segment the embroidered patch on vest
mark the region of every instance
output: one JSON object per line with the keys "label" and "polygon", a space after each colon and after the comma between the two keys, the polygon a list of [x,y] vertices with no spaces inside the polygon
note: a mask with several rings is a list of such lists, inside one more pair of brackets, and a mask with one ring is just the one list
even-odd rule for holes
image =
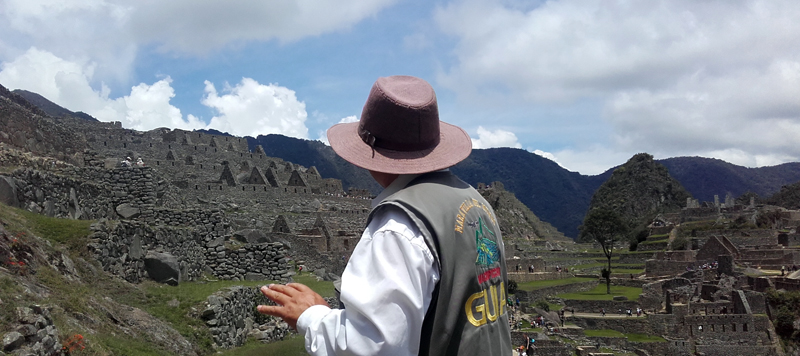
{"label": "embroidered patch on vest", "polygon": [[476,264],[487,267],[490,267],[499,261],[499,252],[495,234],[483,223],[482,218],[479,217],[477,221],[473,222],[468,222],[468,225],[476,228],[475,237],[476,241],[477,253]]}

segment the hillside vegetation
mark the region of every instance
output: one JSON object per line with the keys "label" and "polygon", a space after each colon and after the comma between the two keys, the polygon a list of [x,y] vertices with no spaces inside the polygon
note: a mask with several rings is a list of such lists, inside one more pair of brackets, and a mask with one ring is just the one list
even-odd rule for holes
{"label": "hillside vegetation", "polygon": [[764,199],[764,203],[778,206],[789,209],[800,209],[800,182],[784,186],[783,186],[780,191],[768,198]]}
{"label": "hillside vegetation", "polygon": [[567,237],[550,224],[541,220],[525,205],[516,198],[514,194],[504,189],[502,183],[495,183],[491,188],[482,190],[481,194],[490,204],[495,211],[498,219],[503,236],[506,241],[517,238],[538,238],[550,240],[567,240]]}
{"label": "hillside vegetation", "polygon": [[590,209],[601,208],[616,212],[628,224],[628,228],[632,230],[639,226],[648,224],[650,219],[659,213],[677,211],[686,205],[686,199],[691,196],[676,179],[671,177],[666,167],[653,160],[653,156],[645,153],[641,153],[634,156],[626,163],[614,170],[610,178],[598,188],[591,200]]}
{"label": "hillside vegetation", "polygon": [[[17,329],[18,314],[17,309],[39,305],[48,310],[58,331],[61,344],[66,344],[80,336],[80,343],[85,349],[75,354],[86,355],[206,355],[215,353],[209,329],[199,317],[206,299],[216,291],[236,285],[261,286],[269,281],[234,281],[208,280],[197,282],[184,282],[175,288],[151,281],[132,284],[104,272],[87,249],[91,221],[51,218],[0,204],[0,336]],[[296,349],[298,342],[294,337],[285,344],[265,345],[254,341],[241,351],[256,354],[271,350]],[[296,279],[327,297],[333,296],[332,282],[320,282],[310,276]]]}

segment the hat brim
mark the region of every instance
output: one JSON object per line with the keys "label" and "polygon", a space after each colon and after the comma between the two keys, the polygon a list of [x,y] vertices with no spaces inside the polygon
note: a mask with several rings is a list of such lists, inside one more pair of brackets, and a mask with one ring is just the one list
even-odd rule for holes
{"label": "hat brim", "polygon": [[435,171],[453,166],[468,157],[472,148],[472,143],[468,134],[459,127],[440,121],[440,141],[438,145],[430,149],[419,151],[401,151],[378,148],[374,149],[363,141],[358,134],[358,122],[338,124],[328,129],[327,134],[330,145],[337,154],[347,161],[357,166],[374,171],[393,174],[416,174]]}

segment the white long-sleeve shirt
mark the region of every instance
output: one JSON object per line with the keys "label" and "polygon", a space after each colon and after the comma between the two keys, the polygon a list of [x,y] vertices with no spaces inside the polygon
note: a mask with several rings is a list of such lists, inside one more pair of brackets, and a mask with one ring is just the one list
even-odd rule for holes
{"label": "white long-sleeve shirt", "polygon": [[[431,301],[433,291],[440,277],[439,267],[419,230],[404,211],[398,208],[389,206],[374,216],[357,245],[343,273],[340,298],[346,309],[333,309],[323,306],[313,306],[302,313],[297,322],[298,333],[304,335],[306,351],[312,355],[418,355],[420,335],[424,318]],[[418,175],[401,175],[373,200],[373,207],[405,186]]]}

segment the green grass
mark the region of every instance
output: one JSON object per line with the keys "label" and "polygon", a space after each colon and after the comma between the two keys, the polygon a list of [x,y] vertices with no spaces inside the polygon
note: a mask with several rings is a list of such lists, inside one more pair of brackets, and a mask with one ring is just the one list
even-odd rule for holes
{"label": "green grass", "polygon": [[[600,262],[596,263],[575,265],[568,268],[578,270],[581,269],[588,269],[603,268],[607,267],[607,262]],[[640,263],[612,263],[612,270],[619,268],[632,268],[637,269],[644,268],[644,264]]]}
{"label": "green grass", "polygon": [[310,273],[304,273],[298,276],[297,275],[293,276],[295,282],[304,284],[319,294],[324,297],[335,297],[335,290],[332,281],[318,281],[316,276]]}
{"label": "green grass", "polygon": [[241,347],[225,351],[217,355],[223,356],[255,356],[268,355],[297,356],[308,355],[305,350],[303,337],[297,334],[292,334],[284,340],[266,344],[253,340],[249,340],[246,344]]}
{"label": "green grass", "polygon": [[[113,355],[139,356],[160,355],[166,356],[170,355],[168,352],[155,348],[149,343],[131,339],[123,336],[119,337],[105,334],[97,336],[101,344],[105,346]],[[79,356],[84,353],[80,351],[74,353]]]}
{"label": "green grass", "polygon": [[612,274],[635,274],[633,275],[639,274],[644,272],[644,269],[616,269],[612,268]]}
{"label": "green grass", "polygon": [[0,276],[0,298],[3,302],[3,304],[0,308],[0,335],[12,330],[11,329],[12,322],[16,322],[17,317],[15,309],[26,301],[19,299],[19,296],[23,295],[23,287],[10,278],[5,276]]}
{"label": "green grass", "polygon": [[[86,249],[92,221],[51,218],[0,204],[0,220],[10,236],[18,238],[21,243],[34,244],[34,235],[47,240],[52,244],[35,243],[49,255],[61,251],[69,256],[75,263],[79,279],[69,279],[49,266],[38,264],[30,265],[31,271],[25,275],[9,278],[0,272],[0,335],[6,332],[16,317],[15,308],[33,303],[60,306],[52,311],[54,322],[63,335],[82,334],[85,338],[87,348],[79,354],[94,355],[168,355],[158,345],[144,338],[121,334],[118,326],[111,324],[100,305],[111,306],[104,299],[109,298],[118,303],[139,308],[168,323],[197,347],[199,354],[210,354],[215,352],[208,329],[196,315],[209,295],[221,289],[238,285],[255,287],[270,283],[270,281],[225,281],[183,282],[177,288],[148,281],[133,285],[105,273]],[[250,354],[305,355],[302,338],[296,336],[280,343],[266,345],[253,341],[241,350]],[[333,297],[335,293],[332,282],[318,281],[314,275],[307,273],[301,276],[295,276],[293,280],[307,285],[324,297]],[[41,299],[25,292],[27,283],[47,286],[49,293]],[[87,331],[86,325],[76,324],[74,319],[80,315],[95,321]],[[178,301],[178,307],[171,307],[166,304],[174,300]]]}
{"label": "green grass", "polygon": [[663,239],[659,240],[650,240],[644,241],[639,243],[639,245],[643,245],[660,244],[664,244],[668,243],[668,239]]}
{"label": "green grass", "polygon": [[599,329],[595,330],[584,330],[584,334],[588,337],[615,337],[622,338],[626,336],[622,333],[614,330],[608,329]]}
{"label": "green grass", "polygon": [[518,289],[527,291],[531,291],[554,286],[566,285],[583,282],[596,280],[595,278],[575,277],[568,278],[550,280],[532,281],[518,284]]}
{"label": "green grass", "polygon": [[53,242],[61,243],[66,245],[72,250],[85,248],[85,240],[90,232],[89,227],[93,221],[85,220],[77,220],[53,218],[23,210],[17,211],[26,219],[29,227],[37,235],[43,237]]}
{"label": "green grass", "polygon": [[625,296],[630,300],[634,301],[638,300],[639,296],[642,292],[642,288],[611,285],[611,294],[606,294],[606,284],[602,282],[592,290],[584,292],[559,294],[561,295],[556,296],[563,299],[574,300],[612,300],[614,296],[621,295]]}

